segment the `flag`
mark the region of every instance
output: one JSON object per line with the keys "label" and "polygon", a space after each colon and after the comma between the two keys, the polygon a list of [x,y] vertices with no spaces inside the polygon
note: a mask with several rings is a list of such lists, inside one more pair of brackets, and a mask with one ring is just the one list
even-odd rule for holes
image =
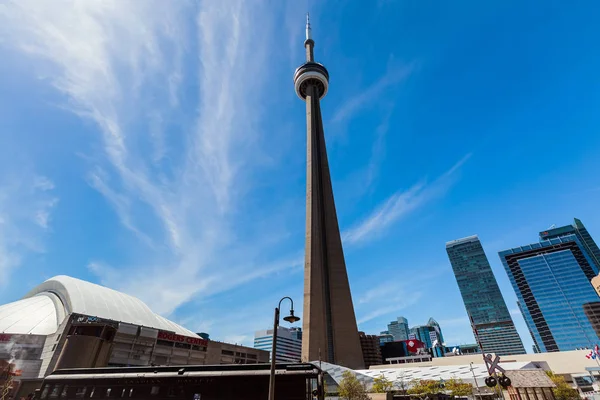
{"label": "flag", "polygon": [[596,359],[597,355],[598,354],[594,351],[590,351],[590,353],[586,355],[586,358],[591,359]]}
{"label": "flag", "polygon": [[595,345],[594,350],[594,352],[597,356],[600,355],[599,350],[599,346],[597,345]]}

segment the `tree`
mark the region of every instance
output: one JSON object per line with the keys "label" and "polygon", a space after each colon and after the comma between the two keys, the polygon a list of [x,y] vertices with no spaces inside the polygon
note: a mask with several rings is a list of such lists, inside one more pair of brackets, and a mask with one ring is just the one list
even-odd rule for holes
{"label": "tree", "polygon": [[408,387],[408,383],[404,372],[399,372],[397,379],[395,380],[395,384],[397,388],[401,391],[403,395],[407,394]]}
{"label": "tree", "polygon": [[369,400],[369,399],[365,385],[359,381],[353,373],[349,371],[344,371],[342,375],[342,379],[339,384],[339,396],[347,400]]}
{"label": "tree", "polygon": [[471,384],[463,382],[462,379],[452,378],[445,383],[445,389],[450,392],[452,396],[460,397],[471,396],[473,392],[473,387]]}
{"label": "tree", "polygon": [[440,387],[440,382],[435,380],[418,380],[416,379],[410,382],[410,389],[408,390],[408,394],[413,395],[418,395],[419,397],[423,397],[427,395],[431,395],[436,394],[442,391]]}
{"label": "tree", "polygon": [[546,371],[547,374],[556,386],[552,390],[556,399],[557,400],[577,400],[581,398],[578,391],[574,389],[568,384],[563,376],[554,374],[552,371]]}
{"label": "tree", "polygon": [[376,377],[374,378],[374,382],[372,387],[372,391],[376,393],[385,393],[390,391],[393,390],[393,383],[389,380],[382,374],[380,377]]}

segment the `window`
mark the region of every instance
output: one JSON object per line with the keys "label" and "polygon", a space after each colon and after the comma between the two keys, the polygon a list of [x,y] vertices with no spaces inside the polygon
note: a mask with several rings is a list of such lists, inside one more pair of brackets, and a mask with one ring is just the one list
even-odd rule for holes
{"label": "window", "polygon": [[233,356],[234,354],[234,352],[229,350],[223,350],[221,351],[222,355],[226,355]]}
{"label": "window", "polygon": [[66,398],[67,396],[68,385],[64,385],[63,389],[60,396],[62,398]]}
{"label": "window", "polygon": [[60,393],[61,393],[62,385],[55,385],[50,392],[50,398],[58,398]]}
{"label": "window", "polygon": [[94,397],[95,389],[95,387],[93,386],[90,392],[90,396],[88,397],[92,398]]}
{"label": "window", "polygon": [[129,391],[129,393],[128,397],[131,398],[133,395],[134,390],[132,387]]}
{"label": "window", "polygon": [[105,397],[109,398],[110,396],[111,398],[112,388],[107,388],[105,393]]}
{"label": "window", "polygon": [[157,396],[159,392],[159,386],[152,386],[150,394],[152,396]]}
{"label": "window", "polygon": [[55,351],[55,350],[57,346],[56,342],[52,347],[51,351]]}
{"label": "window", "polygon": [[119,397],[124,398],[126,393],[126,388],[123,388],[121,394],[121,396]]}
{"label": "window", "polygon": [[75,398],[84,398],[85,396],[87,387],[85,386],[81,387],[77,387],[75,393]]}

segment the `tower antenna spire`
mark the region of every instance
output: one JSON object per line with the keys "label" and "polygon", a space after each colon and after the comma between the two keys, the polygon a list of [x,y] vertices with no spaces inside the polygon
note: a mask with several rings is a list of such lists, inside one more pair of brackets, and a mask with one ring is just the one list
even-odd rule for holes
{"label": "tower antenna spire", "polygon": [[312,39],[311,29],[310,22],[309,14],[307,11],[306,18],[306,40],[308,40]]}

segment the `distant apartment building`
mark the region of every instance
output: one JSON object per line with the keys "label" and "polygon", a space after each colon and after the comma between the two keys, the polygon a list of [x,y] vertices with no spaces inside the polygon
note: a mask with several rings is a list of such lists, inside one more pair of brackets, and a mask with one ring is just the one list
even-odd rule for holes
{"label": "distant apartment building", "polygon": [[394,339],[393,335],[388,332],[390,331],[381,331],[380,335],[379,336],[380,345],[382,346],[385,344],[383,343],[393,342],[394,340]]}
{"label": "distant apartment building", "polygon": [[463,345],[449,346],[445,347],[446,356],[466,355],[473,354],[480,354],[481,350],[477,344],[461,344]]}
{"label": "distant apartment building", "polygon": [[396,321],[393,321],[388,324],[388,328],[387,332],[392,335],[395,341],[407,340],[409,335],[409,331],[408,320],[403,317],[398,317]]}
{"label": "distant apartment building", "polygon": [[365,368],[368,368],[372,365],[379,365],[383,363],[380,346],[379,336],[375,335],[368,335],[363,332],[359,332],[359,338],[363,355],[364,362],[365,364]]}
{"label": "distant apartment building", "polygon": [[480,341],[484,352],[505,355],[527,354],[509,312],[479,238],[475,235],[446,243],[446,250],[467,312],[473,320],[473,327]]}
{"label": "distant apartment building", "polygon": [[[553,352],[593,347],[599,339],[593,325],[588,317],[597,312],[598,294],[590,282],[597,276],[599,268],[597,262],[600,257],[597,246],[581,222],[576,219],[573,225],[548,230],[540,233],[540,242],[509,249],[498,253],[519,300],[519,305],[537,348],[541,352]],[[584,310],[585,303],[590,305]]]}
{"label": "distant apartment building", "polygon": [[[292,328],[278,327],[277,338],[276,361],[281,362],[301,362],[302,340],[302,333],[301,328]],[[270,355],[270,360],[272,357],[273,329],[255,331],[254,348],[268,351]]]}

